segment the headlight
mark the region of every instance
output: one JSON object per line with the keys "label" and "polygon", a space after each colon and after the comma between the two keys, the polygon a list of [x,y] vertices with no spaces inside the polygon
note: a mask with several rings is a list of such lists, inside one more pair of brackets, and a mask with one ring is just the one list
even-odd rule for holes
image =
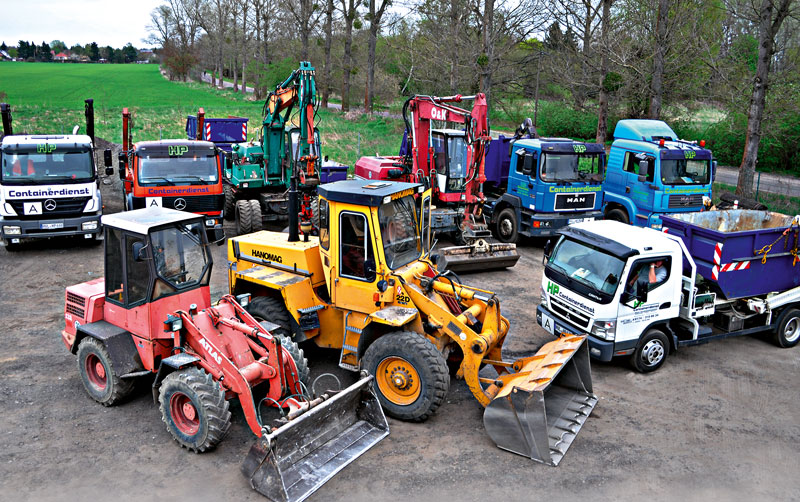
{"label": "headlight", "polygon": [[248,292],[244,294],[236,295],[236,299],[239,304],[243,307],[247,307],[249,304],[251,296]]}
{"label": "headlight", "polygon": [[591,329],[591,333],[599,338],[609,341],[613,341],[615,337],[616,320],[596,320],[593,324]]}
{"label": "headlight", "polygon": [[8,235],[20,235],[21,233],[21,228],[18,226],[3,226],[3,232]]}
{"label": "headlight", "polygon": [[176,316],[170,314],[164,322],[165,327],[164,331],[167,332],[173,331],[172,332],[180,331],[182,328],[182,317]]}
{"label": "headlight", "polygon": [[217,222],[215,219],[208,219],[205,221],[206,225],[206,226],[211,227],[215,226]]}
{"label": "headlight", "polygon": [[242,183],[242,187],[245,188],[247,188],[249,185],[249,183]]}
{"label": "headlight", "polygon": [[86,231],[91,230],[96,230],[98,227],[98,222],[96,221],[90,221],[82,223],[82,230]]}

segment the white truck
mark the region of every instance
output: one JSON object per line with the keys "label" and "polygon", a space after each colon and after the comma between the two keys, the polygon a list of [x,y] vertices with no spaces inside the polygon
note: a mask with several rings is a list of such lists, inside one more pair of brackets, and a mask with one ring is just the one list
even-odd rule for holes
{"label": "white truck", "polygon": [[[615,357],[628,356],[633,368],[641,372],[656,371],[677,348],[734,336],[771,332],[778,347],[796,346],[800,338],[800,268],[792,265],[797,253],[797,233],[800,219],[763,211],[732,210],[682,214],[664,218],[665,232],[632,226],[609,220],[581,223],[562,229],[560,239],[544,247],[546,263],[541,285],[541,301],[537,311],[537,323],[555,335],[565,332],[588,335],[591,356],[603,362]],[[772,244],[777,251],[760,252]]]}
{"label": "white truck", "polygon": [[[8,251],[16,250],[23,240],[67,236],[82,236],[95,242],[102,242],[101,222],[102,204],[98,173],[94,160],[93,100],[86,99],[85,108],[87,135],[77,135],[77,125],[72,135],[13,135],[11,115],[8,103],[0,104],[4,134],[0,146],[0,238]],[[107,175],[113,173],[111,151],[106,149],[104,157]]]}

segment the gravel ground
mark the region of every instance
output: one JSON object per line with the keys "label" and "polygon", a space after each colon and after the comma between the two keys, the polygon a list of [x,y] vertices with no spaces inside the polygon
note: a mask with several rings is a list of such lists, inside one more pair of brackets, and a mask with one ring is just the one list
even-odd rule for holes
{"label": "gravel ground", "polygon": [[[594,388],[600,402],[557,469],[497,449],[482,427],[482,409],[462,382],[454,380],[445,404],[424,424],[411,424],[390,419],[391,435],[322,487],[310,500],[457,500],[461,501],[508,500],[800,500],[800,485],[795,477],[800,456],[800,401],[795,380],[800,372],[800,349],[781,350],[760,338],[743,337],[685,349],[669,359],[661,370],[648,376],[632,372],[623,361],[592,365]],[[148,380],[141,381],[129,402],[107,409],[89,399],[81,384],[75,359],[62,344],[64,287],[103,275],[102,247],[84,247],[80,241],[55,240],[32,245],[14,254],[0,249],[0,320],[5,348],[0,358],[0,500],[100,500],[131,501],[144,499],[265,500],[248,487],[238,468],[254,438],[236,406],[230,434],[215,451],[200,455],[187,452],[171,439],[152,400]],[[519,247],[522,258],[513,270],[469,275],[465,281],[497,292],[512,326],[505,352],[506,358],[530,354],[550,338],[534,321],[542,268],[541,241],[523,241]],[[335,370],[347,384],[356,377],[338,369],[336,352],[307,349],[313,375]],[[225,247],[214,247],[213,299],[227,291]],[[119,210],[121,196],[116,173],[103,188],[107,213]]]}

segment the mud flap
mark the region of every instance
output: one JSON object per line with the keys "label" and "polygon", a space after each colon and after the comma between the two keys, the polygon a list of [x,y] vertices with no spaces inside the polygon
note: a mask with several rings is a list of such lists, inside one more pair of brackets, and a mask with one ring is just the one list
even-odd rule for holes
{"label": "mud flap", "polygon": [[373,376],[365,376],[354,384],[277,429],[261,436],[251,448],[241,468],[242,472],[249,481],[252,488],[273,502],[299,502],[307,498],[337,473],[389,434],[388,424],[372,386]]}
{"label": "mud flap", "polygon": [[489,435],[499,447],[552,466],[558,465],[596,404],[598,398],[593,394],[588,346],[584,337],[570,337],[569,341],[560,339],[546,344],[534,357],[524,359],[519,372],[505,377],[507,384],[503,385],[495,398],[487,407],[484,414],[484,425]]}
{"label": "mud flap", "polygon": [[444,247],[440,251],[440,257],[436,267],[441,270],[450,270],[454,272],[481,271],[513,267],[519,259],[515,243],[496,243],[487,241],[479,238],[474,244],[469,245]]}

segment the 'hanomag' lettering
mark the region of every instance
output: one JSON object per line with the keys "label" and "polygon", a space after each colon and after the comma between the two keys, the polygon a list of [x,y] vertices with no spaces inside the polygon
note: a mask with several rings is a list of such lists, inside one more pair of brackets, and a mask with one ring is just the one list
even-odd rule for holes
{"label": "'hanomag' lettering", "polygon": [[267,252],[259,250],[253,250],[253,256],[268,261],[278,263],[282,263],[282,256]]}

